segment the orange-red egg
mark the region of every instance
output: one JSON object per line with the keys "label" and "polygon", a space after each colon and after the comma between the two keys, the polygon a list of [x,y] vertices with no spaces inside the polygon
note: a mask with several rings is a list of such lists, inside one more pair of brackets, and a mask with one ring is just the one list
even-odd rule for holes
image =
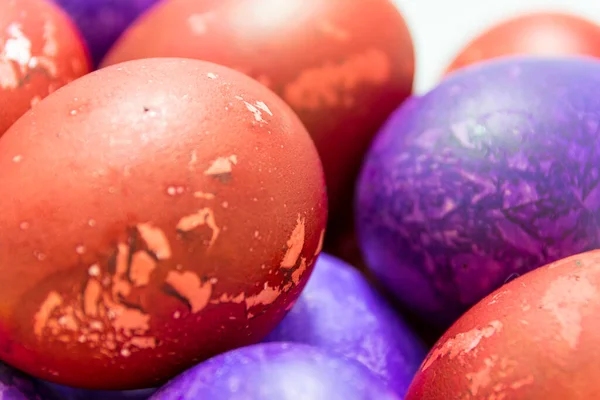
{"label": "orange-red egg", "polygon": [[354,182],[364,153],[373,135],[391,112],[411,93],[415,63],[411,37],[402,16],[390,0],[215,0],[207,1],[185,0],[169,0],[159,4],[133,24],[108,54],[103,64],[108,65],[127,60],[158,56],[172,56],[202,59],[231,67],[249,75],[270,88],[286,101],[300,117],[314,140],[324,165],[332,218],[350,219]]}
{"label": "orange-red egg", "polygon": [[0,2],[0,136],[21,116],[31,107],[58,88],[89,72],[90,66],[87,50],[78,31],[67,16],[54,4],[45,0],[5,0]]}
{"label": "orange-red egg", "polygon": [[297,298],[320,251],[327,217],[324,175],[315,147],[298,118],[284,102],[256,81],[227,68],[200,61],[164,58],[133,61],[95,71],[50,95],[14,124],[0,141],[0,211],[0,358],[35,376],[61,384],[97,389],[129,389],[154,387],[201,360],[230,349],[260,341],[279,322]]}
{"label": "orange-red egg", "polygon": [[528,273],[505,285],[473,307],[448,330],[433,348],[421,366],[408,391],[407,400],[489,399],[520,400],[542,399],[547,400],[587,400],[600,398],[600,383],[597,378],[600,373],[600,338],[598,334],[600,307],[600,249],[560,260]]}
{"label": "orange-red egg", "polygon": [[544,12],[527,14],[503,22],[493,27],[468,44],[452,62],[445,73],[448,73],[471,64],[498,57],[513,55],[568,56],[572,55],[587,56],[600,58],[600,25],[586,19],[573,15],[562,13],[552,13]]}

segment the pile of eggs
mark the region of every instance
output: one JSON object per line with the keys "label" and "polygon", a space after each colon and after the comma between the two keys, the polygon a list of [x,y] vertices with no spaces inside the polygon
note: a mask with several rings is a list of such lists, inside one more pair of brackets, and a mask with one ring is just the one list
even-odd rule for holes
{"label": "pile of eggs", "polygon": [[600,25],[568,14],[532,13],[498,24],[474,40],[451,62],[437,85],[425,95],[412,94],[416,53],[405,19],[392,0],[0,0],[0,398],[10,400],[190,400],[195,399],[306,400],[600,399],[596,361],[600,354],[600,339],[594,332],[600,300]]}

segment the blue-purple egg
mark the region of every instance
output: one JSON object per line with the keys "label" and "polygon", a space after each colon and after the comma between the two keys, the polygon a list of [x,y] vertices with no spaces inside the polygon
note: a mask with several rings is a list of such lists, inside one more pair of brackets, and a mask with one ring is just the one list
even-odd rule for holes
{"label": "blue-purple egg", "polygon": [[600,61],[581,58],[550,59],[516,57],[478,64],[454,74],[429,93],[399,108],[378,134],[363,165],[355,204],[359,238],[367,264],[383,283],[406,305],[428,320],[445,327],[472,305],[507,281],[547,263],[600,246],[600,70]]}
{"label": "blue-purple egg", "polygon": [[147,400],[155,391],[155,389],[145,389],[120,391],[102,390],[96,390],[98,391],[70,387],[46,382],[46,383],[54,392],[58,394],[61,400]]}
{"label": "blue-purple egg", "polygon": [[59,398],[50,390],[46,386],[34,379],[0,362],[0,400],[58,400]]}
{"label": "blue-purple egg", "polygon": [[53,0],[69,14],[81,32],[88,45],[94,65],[98,65],[101,59],[112,45],[132,22],[140,15],[159,0]]}
{"label": "blue-purple egg", "polygon": [[334,257],[321,253],[308,283],[299,299],[286,317],[265,341],[296,342],[310,344],[362,362],[386,382],[400,397],[404,395],[413,377],[426,354],[425,347],[402,319],[369,283],[357,269]]}
{"label": "blue-purple egg", "polygon": [[401,400],[396,394],[365,366],[353,360],[335,356],[321,349],[309,345],[290,343],[263,343],[237,349],[217,356],[183,373],[168,383],[152,396],[150,400],[196,400],[200,399],[221,400],[241,399],[250,400]]}

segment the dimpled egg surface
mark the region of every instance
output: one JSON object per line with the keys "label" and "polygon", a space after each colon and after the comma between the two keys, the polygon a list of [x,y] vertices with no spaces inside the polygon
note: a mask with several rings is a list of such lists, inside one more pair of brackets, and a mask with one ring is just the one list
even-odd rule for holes
{"label": "dimpled egg surface", "polygon": [[584,59],[511,58],[472,66],[454,74],[429,93],[408,103],[393,115],[379,134],[365,161],[357,194],[356,210],[361,244],[367,263],[384,284],[405,304],[430,322],[446,327],[467,309],[506,281],[549,262],[598,247],[600,243],[600,192],[597,185],[600,175],[600,136],[600,61]]}
{"label": "dimpled egg surface", "polygon": [[159,4],[133,24],[123,35],[103,60],[103,65],[134,59],[165,56],[195,58],[228,66],[251,76],[270,88],[288,103],[299,116],[313,138],[324,165],[332,216],[345,223],[352,216],[350,199],[362,158],[374,134],[387,117],[411,92],[415,65],[412,40],[402,16],[390,0],[254,0],[207,0],[201,1],[171,0]]}
{"label": "dimpled egg surface", "polygon": [[410,386],[406,400],[488,399],[523,400],[538,399],[559,400],[586,400],[600,398],[600,386],[597,379],[600,370],[597,361],[600,356],[600,338],[598,334],[598,314],[600,310],[600,251],[595,250],[563,259],[528,273],[504,286],[480,302],[459,319],[443,336],[430,352]]}
{"label": "dimpled egg surface", "polygon": [[150,398],[153,400],[193,400],[200,399],[223,400],[237,399],[254,400],[400,400],[400,397],[395,394],[367,368],[355,361],[335,356],[328,352],[308,345],[295,343],[268,343],[255,345],[239,349],[220,355],[185,372],[168,383]]}
{"label": "dimpled egg surface", "polygon": [[89,72],[90,67],[86,48],[79,33],[66,14],[55,5],[45,0],[2,0],[0,4],[0,136],[21,116],[44,97],[75,79]]}
{"label": "dimpled egg surface", "polygon": [[330,255],[322,253],[308,282],[300,297],[286,317],[268,337],[268,341],[297,342],[313,345],[359,361],[371,369],[400,396],[404,395],[413,376],[426,354],[425,347],[396,312],[356,268]]}
{"label": "dimpled egg surface", "polygon": [[322,245],[327,213],[327,202],[322,168],[310,136],[289,107],[263,85],[233,70],[201,61],[165,58],[134,61],[96,71],[53,94],[19,120],[0,141],[0,168],[3,172],[3,184],[0,190],[0,234],[5,238],[0,245],[0,358],[40,378],[64,385],[110,390],[153,388],[195,363],[226,350],[260,341],[283,317],[303,287]]}
{"label": "dimpled egg surface", "polygon": [[94,65],[98,64],[107,51],[129,25],[140,15],[159,0],[52,0],[66,11],[80,30],[89,48]]}

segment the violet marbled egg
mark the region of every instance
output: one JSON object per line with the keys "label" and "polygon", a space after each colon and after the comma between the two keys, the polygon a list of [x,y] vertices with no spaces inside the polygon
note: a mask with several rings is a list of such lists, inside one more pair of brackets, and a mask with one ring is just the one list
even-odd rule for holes
{"label": "violet marbled egg", "polygon": [[58,394],[61,400],[146,400],[154,393],[156,389],[145,389],[120,391],[102,390],[91,390],[75,388],[56,384],[48,382],[45,382],[54,392]]}
{"label": "violet marbled egg", "polygon": [[0,362],[0,399],[5,400],[56,400],[60,397],[55,396],[53,392],[36,380]]}
{"label": "violet marbled egg", "polygon": [[136,18],[159,0],[53,0],[67,12],[78,27],[89,47],[94,65],[98,65],[101,59],[117,39]]}
{"label": "violet marbled egg", "polygon": [[266,341],[295,342],[310,344],[361,362],[374,372],[394,390],[402,398],[426,353],[425,347],[400,317],[355,268],[332,256],[322,253],[319,258],[304,290],[294,306],[285,318],[271,334],[267,337]]}
{"label": "violet marbled egg", "polygon": [[195,400],[199,399],[222,400],[238,399],[251,400],[401,400],[380,379],[364,366],[356,361],[335,356],[321,349],[304,344],[286,343],[263,343],[237,349],[217,356],[185,372],[168,383],[152,396],[149,400]]}
{"label": "violet marbled egg", "polygon": [[558,259],[599,247],[600,241],[600,62],[592,59],[574,58],[556,59],[515,57],[478,64],[456,73],[427,94],[398,109],[377,136],[363,166],[355,204],[360,242],[367,264],[380,279],[403,303],[439,326],[447,326],[469,307],[511,278]]}

